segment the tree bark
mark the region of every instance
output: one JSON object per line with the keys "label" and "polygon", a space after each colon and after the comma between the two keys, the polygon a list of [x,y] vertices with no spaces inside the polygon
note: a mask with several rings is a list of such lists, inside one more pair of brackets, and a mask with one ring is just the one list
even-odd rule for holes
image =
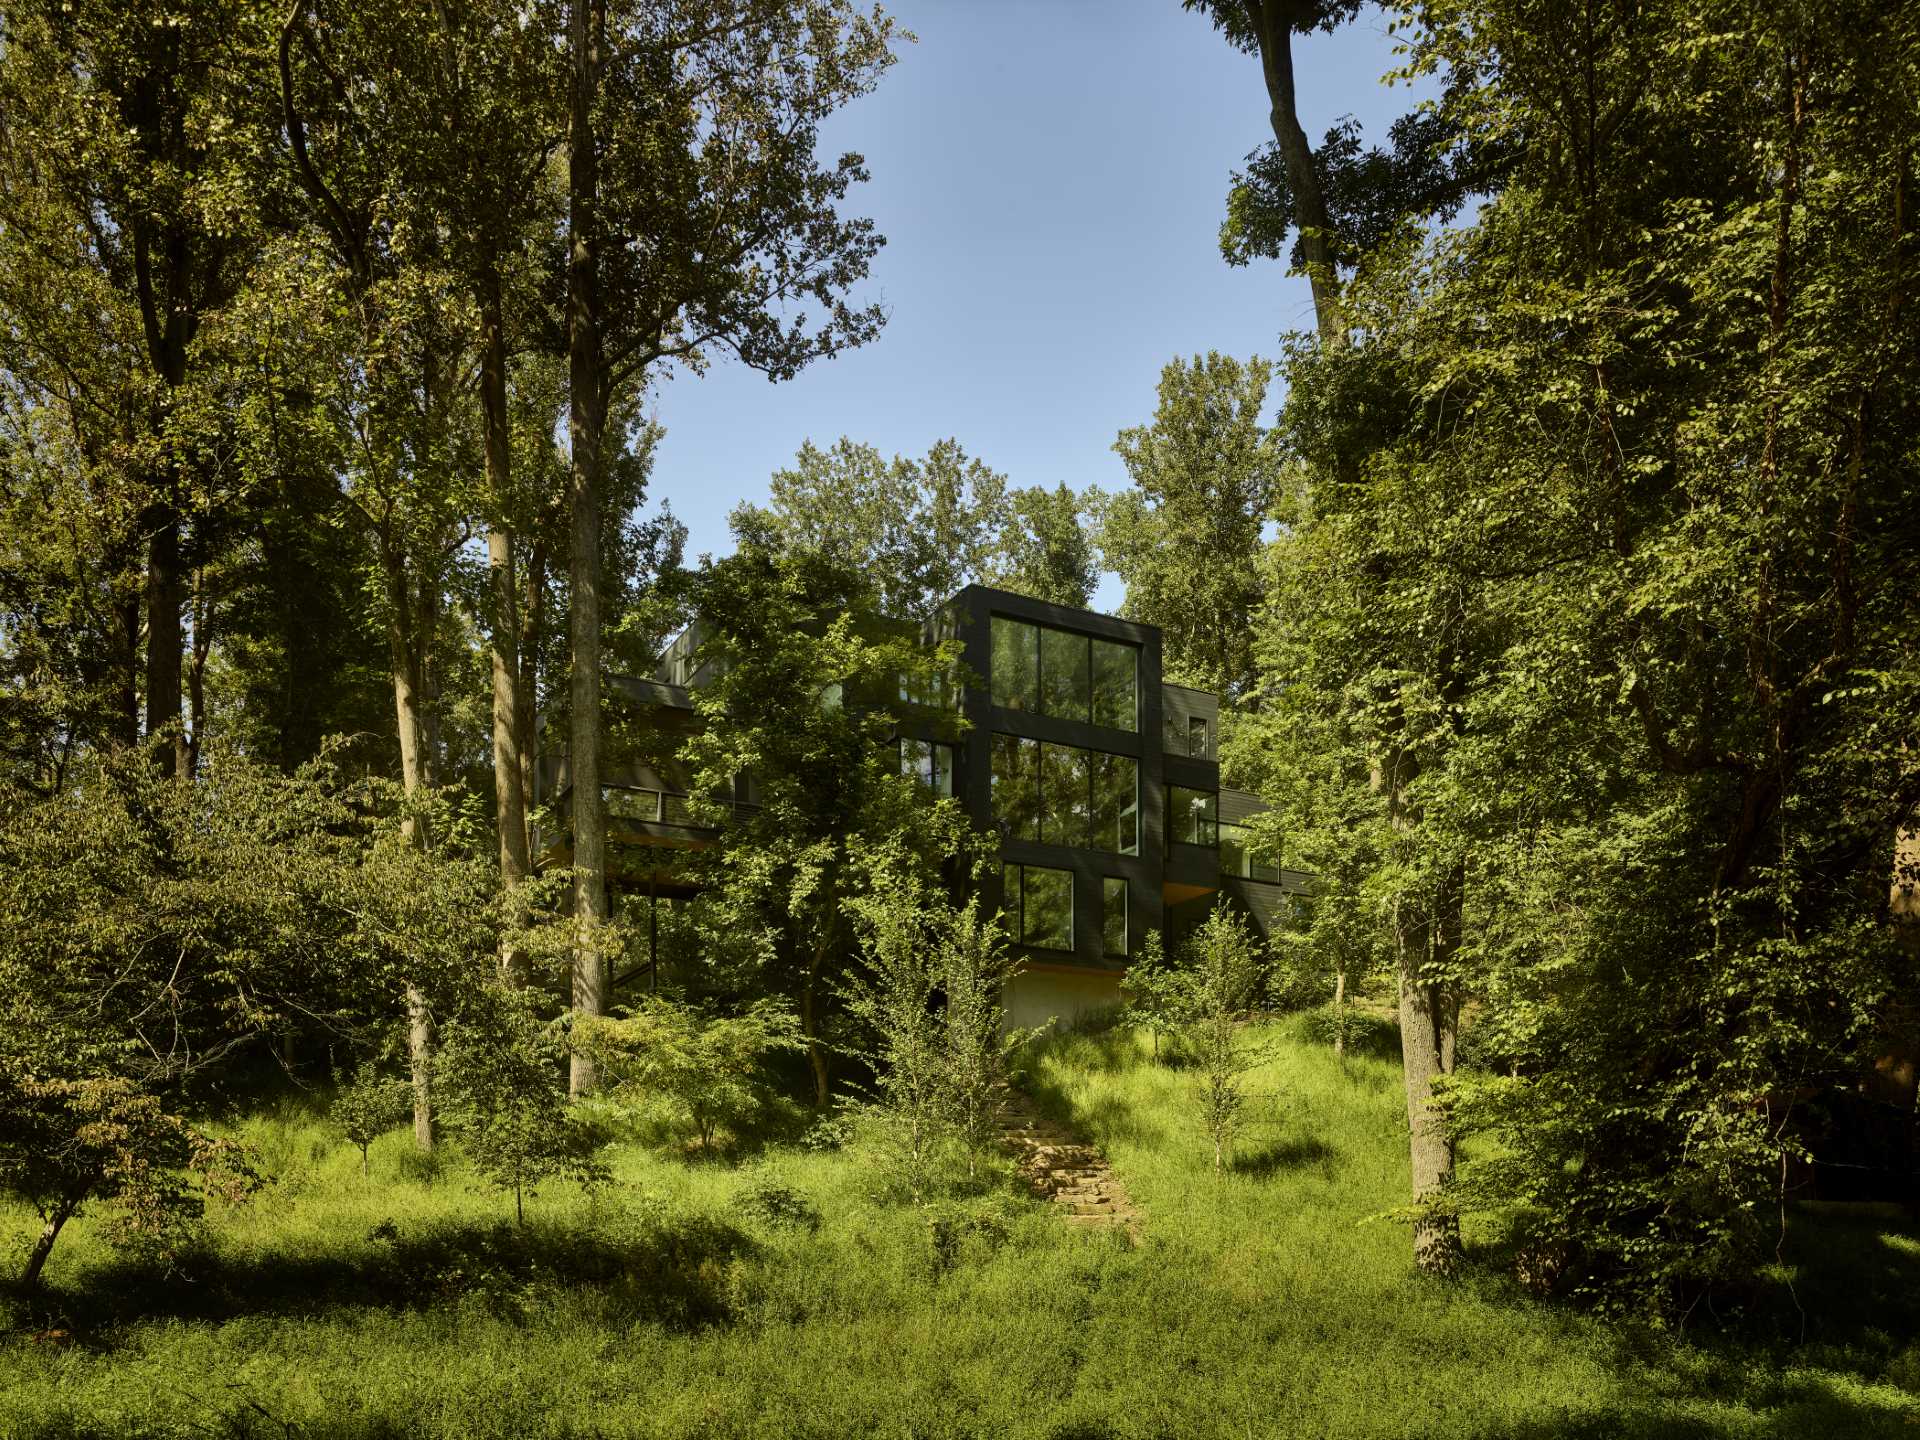
{"label": "tree bark", "polygon": [[831,938],[832,927],[830,921],[823,929],[822,937],[813,949],[800,997],[802,1032],[807,1044],[809,1063],[814,1082],[816,1108],[823,1111],[827,1108],[830,1096],[830,1073],[827,1052],[821,1040],[817,1013],[820,983]]}
{"label": "tree bark", "polygon": [[536,849],[532,815],[539,795],[537,769],[539,749],[537,722],[538,677],[540,653],[545,641],[545,615],[546,549],[544,541],[535,539],[524,565],[526,603],[522,611],[517,699],[517,744],[522,776],[522,793],[526,806],[527,847],[530,860]]}
{"label": "tree bark", "polygon": [[1333,1003],[1334,1009],[1335,1031],[1333,1050],[1336,1058],[1344,1058],[1345,1023],[1344,1012],[1346,980],[1346,970],[1342,968],[1336,971],[1336,992]]}
{"label": "tree bark", "polygon": [[1285,0],[1246,0],[1257,42],[1270,103],[1270,125],[1288,173],[1301,252],[1310,284],[1321,343],[1334,347],[1344,343],[1345,334],[1337,313],[1338,282],[1333,253],[1331,224],[1312,149],[1297,116],[1296,91],[1291,52],[1294,5]]}
{"label": "tree bark", "polygon": [[188,770],[187,740],[182,725],[182,661],[184,644],[180,534],[178,517],[169,507],[163,511],[149,541],[147,585],[146,730],[164,774],[184,778]]}
{"label": "tree bark", "polygon": [[408,1021],[408,1046],[413,1105],[413,1125],[416,1148],[425,1152],[433,1151],[435,1142],[432,1097],[431,1062],[432,1031],[430,1010],[425,994],[419,986],[409,982],[405,993]]}
{"label": "tree bark", "polygon": [[30,1294],[38,1289],[46,1263],[65,1224],[78,1210],[91,1186],[57,1196],[51,1208],[43,1217],[43,1223],[30,1251],[20,1279],[20,1289]]}
{"label": "tree bark", "polygon": [[[569,766],[571,775],[575,941],[572,970],[572,1007],[577,1014],[604,1015],[609,987],[601,932],[607,919],[605,811],[601,792],[600,639],[600,475],[606,399],[599,315],[597,142],[592,123],[604,46],[604,0],[570,0],[569,25],[571,54],[568,252],[568,313],[571,548],[569,629],[571,646]],[[577,1095],[598,1085],[597,1069],[588,1057],[575,1050],[570,1064],[570,1093]]]}
{"label": "tree bark", "polygon": [[[1402,900],[1394,908],[1398,1005],[1407,1121],[1409,1126],[1411,1189],[1415,1206],[1433,1203],[1452,1179],[1455,1158],[1452,1139],[1434,1102],[1434,1081],[1453,1070],[1458,1005],[1450,986],[1427,970],[1450,962],[1458,944],[1463,876],[1456,865],[1443,881],[1430,914],[1413,914]],[[1415,1222],[1412,1240],[1417,1268],[1431,1274],[1451,1272],[1460,1257],[1457,1219],[1445,1213],[1430,1213]],[[1380,780],[1386,786],[1390,818],[1395,830],[1405,834],[1417,827],[1419,817],[1406,798],[1418,763],[1403,750],[1394,750],[1382,768]]]}
{"label": "tree bark", "polygon": [[[495,524],[487,534],[491,611],[492,743],[500,873],[512,923],[519,922],[517,896],[530,871],[524,779],[521,756],[519,626],[514,536],[503,524]],[[487,487],[498,515],[510,514],[512,501],[511,453],[506,388],[507,353],[498,276],[490,276],[483,289],[481,395]],[[500,963],[503,981],[517,989],[529,980],[526,951],[509,938],[502,941]]]}

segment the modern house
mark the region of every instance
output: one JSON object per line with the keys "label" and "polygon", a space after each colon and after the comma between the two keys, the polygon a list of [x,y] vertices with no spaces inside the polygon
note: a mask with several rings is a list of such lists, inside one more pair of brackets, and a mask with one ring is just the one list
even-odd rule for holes
{"label": "modern house", "polygon": [[[1217,696],[1162,681],[1162,640],[1158,628],[971,585],[948,602],[944,630],[959,642],[964,670],[985,683],[964,688],[957,701],[967,725],[956,742],[932,724],[903,720],[898,738],[903,769],[939,794],[955,796],[976,824],[1000,835],[1002,866],[981,897],[987,910],[1000,909],[1025,966],[1006,998],[1010,1018],[1017,1025],[1069,1017],[1119,1000],[1120,979],[1146,933],[1160,930],[1173,942],[1221,903],[1243,910],[1262,933],[1309,877],[1252,857],[1246,823],[1261,807],[1255,797],[1219,785]],[[612,868],[615,906],[657,905],[686,893],[670,867],[645,863],[646,848],[711,844],[714,832],[689,824],[687,775],[670,759],[611,773],[606,788],[611,842],[626,853]],[[696,721],[691,698],[716,662],[701,654],[696,628],[673,642],[650,678],[618,678],[611,685],[663,734],[690,733]],[[543,788],[554,800],[564,799],[564,765],[543,763]],[[752,779],[742,775],[731,798],[736,807],[755,804]]]}

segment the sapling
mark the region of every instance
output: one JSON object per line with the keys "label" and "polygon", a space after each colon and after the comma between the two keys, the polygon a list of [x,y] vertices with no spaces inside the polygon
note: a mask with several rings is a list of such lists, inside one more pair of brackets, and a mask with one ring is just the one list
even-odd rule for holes
{"label": "sapling", "polygon": [[1011,1057],[1036,1032],[1005,1027],[1004,990],[1020,966],[1007,952],[998,920],[981,918],[976,901],[971,902],[950,917],[939,945],[939,981],[944,1000],[940,1031],[942,1105],[951,1127],[966,1149],[969,1180],[975,1176],[978,1156],[993,1144],[1008,1093]]}
{"label": "sapling", "polygon": [[438,1065],[448,1118],[460,1133],[472,1164],[494,1187],[513,1193],[517,1220],[524,1226],[524,1197],[548,1178],[569,1177],[588,1185],[606,1180],[608,1172],[596,1155],[601,1141],[568,1107],[558,1082],[567,1048],[560,1036],[530,1013],[524,993],[500,991],[474,1006],[448,1026]]}
{"label": "sapling", "polygon": [[1241,1015],[1261,978],[1255,938],[1239,913],[1216,909],[1189,940],[1190,1001],[1181,1036],[1195,1063],[1202,1124],[1213,1145],[1215,1171],[1223,1169],[1248,1098],[1243,1085],[1244,1076],[1267,1058],[1262,1050],[1242,1043],[1239,1034]]}
{"label": "sapling", "polygon": [[338,1091],[328,1113],[332,1125],[351,1144],[360,1150],[364,1178],[370,1174],[369,1147],[380,1135],[402,1123],[410,1112],[412,1092],[409,1082],[382,1074],[377,1063],[370,1059],[359,1064],[349,1081],[336,1075]]}

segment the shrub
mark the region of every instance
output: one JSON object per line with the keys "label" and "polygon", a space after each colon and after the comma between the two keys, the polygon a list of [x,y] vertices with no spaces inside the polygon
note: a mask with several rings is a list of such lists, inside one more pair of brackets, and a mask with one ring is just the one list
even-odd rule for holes
{"label": "shrub", "polygon": [[696,1133],[704,1150],[710,1150],[721,1127],[737,1133],[766,1111],[773,1094],[763,1072],[772,1055],[805,1049],[798,1021],[782,1002],[758,1000],[737,1015],[717,1015],[665,997],[649,996],[619,1017],[584,1017],[575,1023],[570,1043],[596,1061],[606,1098],[619,1105],[649,1098],[663,1099]]}

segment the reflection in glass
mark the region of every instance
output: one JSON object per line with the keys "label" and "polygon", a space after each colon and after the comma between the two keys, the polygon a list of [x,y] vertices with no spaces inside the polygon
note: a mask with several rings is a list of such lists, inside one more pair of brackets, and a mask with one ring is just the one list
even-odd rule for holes
{"label": "reflection in glass", "polygon": [[901,740],[901,759],[902,773],[913,777],[933,794],[940,797],[950,797],[953,793],[953,747],[946,743],[910,738]]}
{"label": "reflection in glass", "polygon": [[1006,824],[1008,838],[1039,841],[1039,742],[1007,734],[995,734],[992,738],[991,769],[991,812],[995,820]]}
{"label": "reflection in glass", "polygon": [[1103,953],[1109,956],[1126,956],[1129,952],[1128,886],[1126,879],[1119,877],[1104,877],[1103,882]]}
{"label": "reflection in glass", "polygon": [[648,822],[658,821],[660,812],[660,795],[652,790],[604,787],[603,791],[609,818]]}
{"label": "reflection in glass", "polygon": [[1091,645],[1092,689],[1092,723],[1132,732],[1137,729],[1137,650],[1132,646],[1094,638]]}
{"label": "reflection in glass", "polygon": [[1091,848],[1105,852],[1132,855],[1139,852],[1137,762],[1131,757],[1091,751],[1092,783],[1092,805]]}
{"label": "reflection in glass", "polygon": [[1168,814],[1170,838],[1176,842],[1214,847],[1217,843],[1217,795],[1213,792],[1174,786],[1169,788]]}
{"label": "reflection in glass", "polygon": [[1194,758],[1209,758],[1208,739],[1208,722],[1204,716],[1190,716],[1188,720],[1187,755]]}
{"label": "reflection in glass", "polygon": [[1069,747],[1047,744],[1042,747],[1041,774],[1042,813],[1039,838],[1045,843],[1081,847],[1088,845],[1088,814],[1089,788],[1085,752]]}
{"label": "reflection in glass", "polygon": [[1037,709],[1039,685],[1039,630],[1034,626],[995,615],[991,622],[991,697],[994,705],[1030,711]]}
{"label": "reflection in glass", "polygon": [[662,797],[663,805],[663,818],[667,824],[690,825],[694,823],[689,811],[689,797],[682,794],[664,793]]}
{"label": "reflection in glass", "polygon": [[1070,951],[1073,947],[1073,915],[1072,876],[1070,872],[1023,865],[1022,902],[1022,939],[1025,944],[1041,948]]}
{"label": "reflection in glass", "polygon": [[1250,827],[1221,821],[1218,826],[1220,858],[1222,873],[1274,883],[1280,882],[1279,865],[1255,857],[1252,850],[1254,837]]}
{"label": "reflection in glass", "polygon": [[1088,650],[1088,637],[1063,630],[1044,629],[1039,631],[1041,654],[1040,676],[1042,712],[1050,716],[1084,722],[1090,718],[1090,688]]}

